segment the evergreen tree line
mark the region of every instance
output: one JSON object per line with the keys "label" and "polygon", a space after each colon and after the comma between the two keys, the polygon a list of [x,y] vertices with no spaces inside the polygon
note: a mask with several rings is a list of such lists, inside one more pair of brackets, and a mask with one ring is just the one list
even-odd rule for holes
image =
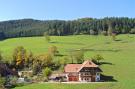
{"label": "evergreen tree line", "polygon": [[71,20],[67,21],[63,20],[49,20],[41,21],[43,20],[26,19],[16,20],[6,21],[0,22],[0,39],[10,38],[17,37],[27,37],[36,36],[40,36],[44,34],[44,32],[46,32],[50,35],[56,35],[60,36],[67,35],[71,35],[86,34],[95,35],[103,33],[107,33],[108,29],[112,28],[111,29],[113,33],[114,32],[118,34],[129,34],[127,33],[134,34],[135,32],[135,18],[119,17],[107,17],[105,18],[100,19],[92,18],[83,18],[75,20]]}

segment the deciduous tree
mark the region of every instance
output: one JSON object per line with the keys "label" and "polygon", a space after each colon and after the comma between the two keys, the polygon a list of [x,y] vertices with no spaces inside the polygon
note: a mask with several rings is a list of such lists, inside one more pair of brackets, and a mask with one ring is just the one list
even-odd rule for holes
{"label": "deciduous tree", "polygon": [[49,32],[44,32],[44,36],[46,41],[49,42],[51,41],[50,37],[48,33]]}
{"label": "deciduous tree", "polygon": [[36,58],[38,59],[40,63],[42,68],[51,66],[53,58],[52,59],[52,55],[51,55],[47,53],[47,54],[40,55]]}
{"label": "deciduous tree", "polygon": [[104,59],[100,54],[96,54],[98,55],[95,55],[92,59],[96,61],[97,61],[98,64],[100,64],[100,61]]}
{"label": "deciduous tree", "polygon": [[78,51],[74,51],[70,52],[70,56],[73,64],[73,60],[74,60],[78,63],[82,63],[84,60],[84,51],[80,50]]}
{"label": "deciduous tree", "polygon": [[48,52],[49,53],[53,56],[55,56],[58,52],[57,47],[53,45],[54,46],[49,47]]}
{"label": "deciduous tree", "polygon": [[19,46],[15,48],[13,54],[13,58],[16,62],[16,66],[19,68],[23,68],[25,63],[28,59],[27,57],[26,48],[25,50],[23,46]]}

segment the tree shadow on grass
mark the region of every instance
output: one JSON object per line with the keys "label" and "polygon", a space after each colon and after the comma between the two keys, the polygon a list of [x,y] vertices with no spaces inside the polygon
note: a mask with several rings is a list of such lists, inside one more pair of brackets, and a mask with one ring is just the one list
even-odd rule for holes
{"label": "tree shadow on grass", "polygon": [[111,44],[111,42],[106,42],[103,44]]}
{"label": "tree shadow on grass", "polygon": [[64,54],[56,54],[55,56],[63,57],[64,56],[68,56]]}
{"label": "tree shadow on grass", "polygon": [[130,41],[123,41],[120,43],[128,43]]}
{"label": "tree shadow on grass", "polygon": [[103,64],[110,65],[115,65],[113,63],[107,62],[100,62],[99,65],[105,65]]}
{"label": "tree shadow on grass", "polygon": [[52,41],[50,42],[48,43],[57,43],[59,42]]}
{"label": "tree shadow on grass", "polygon": [[70,42],[58,42],[52,41],[54,42],[49,42],[51,43],[64,44],[77,45],[85,45],[82,43]]}
{"label": "tree shadow on grass", "polygon": [[115,80],[113,76],[101,74],[101,80],[105,82],[118,82],[116,79]]}
{"label": "tree shadow on grass", "polygon": [[118,52],[122,50],[118,49],[84,49],[82,50],[89,51],[103,51],[106,52],[104,51],[113,52]]}
{"label": "tree shadow on grass", "polygon": [[123,41],[121,39],[117,39],[114,41]]}

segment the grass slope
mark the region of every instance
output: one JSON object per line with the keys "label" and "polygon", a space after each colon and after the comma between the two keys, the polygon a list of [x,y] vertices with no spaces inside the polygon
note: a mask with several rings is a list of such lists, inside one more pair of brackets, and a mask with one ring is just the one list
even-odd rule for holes
{"label": "grass slope", "polygon": [[[0,42],[0,49],[5,57],[5,55],[8,55],[9,56],[5,59],[10,59],[13,49],[17,46],[24,46],[28,51],[32,51],[35,54],[41,54],[46,52],[48,47],[51,45],[53,45],[57,46],[61,54],[68,54],[68,51],[72,49],[78,49],[83,48],[88,50],[85,54],[85,59],[90,58],[95,55],[97,54],[101,54],[105,59],[104,61],[109,63],[101,66],[103,71],[104,71],[103,74],[108,76],[112,76],[118,82],[114,83],[92,84],[34,84],[22,87],[18,87],[14,89],[18,89],[64,89],[135,89],[135,69],[134,71],[135,65],[135,35],[121,35],[117,36],[117,40],[120,40],[114,42],[110,37],[100,36],[78,35],[79,36],[52,36],[51,39],[52,39],[50,44],[46,42],[44,37],[36,37],[22,38],[18,38],[8,39]],[[112,63],[112,65],[108,64],[111,63]]]}

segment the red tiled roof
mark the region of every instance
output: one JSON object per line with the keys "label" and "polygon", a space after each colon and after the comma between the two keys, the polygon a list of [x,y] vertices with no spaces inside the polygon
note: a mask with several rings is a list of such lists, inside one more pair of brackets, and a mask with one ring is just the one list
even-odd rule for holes
{"label": "red tiled roof", "polygon": [[78,68],[79,70],[82,65],[83,64],[81,64],[67,64],[64,69],[65,72],[77,72]]}
{"label": "red tiled roof", "polygon": [[65,72],[78,72],[84,67],[97,67],[99,66],[95,64],[91,61],[87,60],[86,62],[85,60],[83,64],[67,64],[64,69]]}

